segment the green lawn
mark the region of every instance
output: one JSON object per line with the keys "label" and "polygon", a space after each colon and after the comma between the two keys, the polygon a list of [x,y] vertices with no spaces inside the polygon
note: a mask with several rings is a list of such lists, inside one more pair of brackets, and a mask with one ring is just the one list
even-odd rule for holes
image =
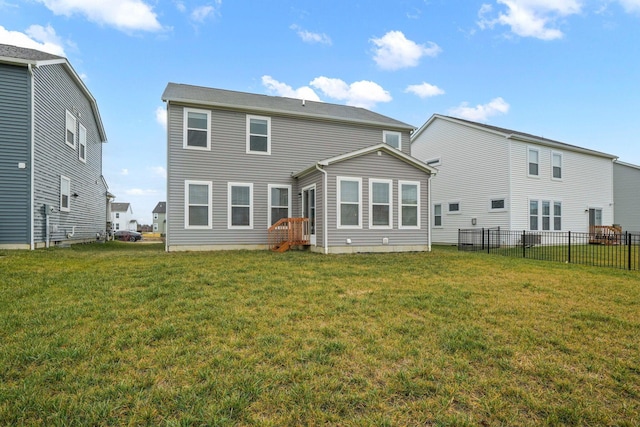
{"label": "green lawn", "polygon": [[300,252],[250,252],[164,253],[161,245],[113,242],[30,252],[0,252],[0,425],[163,425],[172,426],[205,425],[414,425],[419,426],[640,425],[640,273],[461,252],[448,248],[435,248],[432,253],[327,256]]}

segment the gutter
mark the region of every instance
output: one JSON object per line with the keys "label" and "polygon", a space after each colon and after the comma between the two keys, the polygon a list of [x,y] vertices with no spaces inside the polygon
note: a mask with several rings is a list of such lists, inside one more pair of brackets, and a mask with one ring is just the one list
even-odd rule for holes
{"label": "gutter", "polygon": [[317,163],[314,167],[324,175],[323,192],[323,225],[324,255],[328,254],[328,228],[327,210],[328,212],[327,203],[327,181],[328,183],[327,172],[322,168]]}

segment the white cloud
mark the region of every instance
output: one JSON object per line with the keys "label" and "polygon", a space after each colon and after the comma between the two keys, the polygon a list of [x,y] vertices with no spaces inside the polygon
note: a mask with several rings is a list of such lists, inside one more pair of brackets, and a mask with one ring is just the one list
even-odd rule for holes
{"label": "white cloud", "polygon": [[492,100],[488,104],[480,105],[470,108],[466,102],[457,107],[450,109],[448,114],[464,119],[480,122],[486,122],[490,117],[501,114],[506,114],[509,110],[510,106],[503,98],[499,97]]}
{"label": "white cloud", "polygon": [[125,168],[121,170],[121,175],[126,176],[130,173],[129,172],[128,169]]}
{"label": "white cloud", "polygon": [[149,170],[155,175],[162,178],[166,179],[167,177],[167,172],[165,168],[161,166],[153,166],[155,167],[150,167]]}
{"label": "white cloud", "polygon": [[176,7],[178,10],[179,11],[183,13],[186,11],[186,7],[183,1],[175,1],[174,3]]}
{"label": "white cloud", "polygon": [[290,26],[291,29],[296,31],[298,35],[304,42],[309,43],[317,43],[331,45],[332,41],[330,37],[323,33],[315,33],[305,30],[294,24]]}
{"label": "white cloud", "polygon": [[41,51],[47,52],[55,55],[66,56],[64,50],[62,41],[51,26],[43,27],[39,25],[32,25],[23,33],[16,31],[9,31],[0,25],[0,43],[13,45],[25,48],[35,49]]}
{"label": "white cloud", "polygon": [[444,90],[434,85],[424,82],[422,84],[414,85],[409,85],[405,90],[406,93],[412,93],[422,98],[426,98],[444,94],[445,92]]}
{"label": "white cloud", "polygon": [[71,16],[75,14],[80,14],[85,16],[91,21],[99,24],[112,26],[120,30],[127,31],[143,30],[144,31],[158,31],[162,29],[161,24],[157,21],[157,16],[152,7],[141,0],[112,0],[108,1],[100,0],[36,0],[42,3],[54,13],[58,15]]}
{"label": "white cloud", "polygon": [[[496,25],[508,26],[513,33],[522,37],[531,37],[546,40],[560,39],[564,36],[563,32],[555,27],[556,21],[560,18],[580,13],[582,9],[581,0],[496,0],[497,3],[506,6],[506,11],[499,13],[497,18],[490,18],[486,17],[494,10],[490,4],[483,4],[478,13],[479,19],[478,25],[482,29],[492,28]],[[636,0],[620,0],[624,1],[638,1]]]}
{"label": "white cloud", "polygon": [[262,78],[262,84],[273,94],[280,96],[313,101],[321,101],[317,94],[310,87],[306,86],[296,89],[294,89],[289,85],[280,82],[265,74]]}
{"label": "white cloud", "polygon": [[131,189],[127,189],[125,190],[125,194],[129,196],[151,196],[159,194],[158,190],[152,189],[144,189],[135,188]]}
{"label": "white cloud", "polygon": [[210,5],[205,5],[207,6],[200,6],[196,8],[192,11],[190,16],[193,21],[200,22],[204,22],[205,19],[210,15],[215,12],[215,11],[214,7]]}
{"label": "white cloud", "polygon": [[155,111],[155,116],[157,123],[159,123],[166,131],[167,127],[167,112],[165,107],[163,106],[158,106]]}
{"label": "white cloud", "polygon": [[310,85],[320,90],[326,95],[331,98],[346,102],[347,105],[370,109],[380,102],[388,102],[392,100],[391,95],[378,84],[370,81],[359,81],[349,84],[339,79],[325,77],[321,76],[316,78],[310,82]]}
{"label": "white cloud", "polygon": [[376,47],[374,50],[374,60],[382,69],[393,70],[410,67],[418,65],[420,59],[424,56],[436,57],[442,50],[438,45],[432,42],[428,42],[428,46],[418,44],[413,41],[407,39],[403,33],[399,31],[390,31],[380,38],[374,38],[370,40]]}
{"label": "white cloud", "polygon": [[620,3],[627,13],[640,13],[640,0],[619,0]]}

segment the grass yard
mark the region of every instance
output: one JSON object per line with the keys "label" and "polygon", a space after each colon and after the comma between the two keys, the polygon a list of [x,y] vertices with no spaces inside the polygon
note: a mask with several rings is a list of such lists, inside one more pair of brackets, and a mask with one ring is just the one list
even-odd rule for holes
{"label": "grass yard", "polygon": [[84,426],[89,425],[245,425],[508,426],[545,425],[640,426],[640,273],[460,252],[450,248],[437,248],[431,253],[326,256],[299,252],[251,252],[164,253],[160,244],[107,243],[29,252],[0,252],[0,425]]}

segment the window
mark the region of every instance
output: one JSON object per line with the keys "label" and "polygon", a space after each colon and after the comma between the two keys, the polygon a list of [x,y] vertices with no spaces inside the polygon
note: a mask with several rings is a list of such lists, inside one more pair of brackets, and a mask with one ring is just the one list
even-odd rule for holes
{"label": "window", "polygon": [[201,150],[210,150],[210,121],[211,115],[210,111],[185,108],[184,111],[184,124],[183,147],[185,148]]}
{"label": "window", "polygon": [[435,167],[436,166],[440,166],[441,164],[441,158],[434,158],[432,159],[426,160],[425,162],[427,165]]}
{"label": "window", "polygon": [[539,176],[539,149],[528,148],[528,175],[531,176],[535,176],[535,177]]}
{"label": "window", "polygon": [[154,213],[153,215],[153,219],[156,220],[158,219],[158,213]]}
{"label": "window", "polygon": [[79,147],[78,152],[79,160],[85,163],[86,163],[86,156],[87,136],[87,132],[85,127],[81,124],[79,126]]}
{"label": "window", "polygon": [[530,200],[530,227],[529,225],[530,230],[538,230],[538,216],[539,212],[538,201],[536,200]]}
{"label": "window", "polygon": [[270,117],[252,116],[247,115],[247,132],[246,151],[247,153],[270,154],[271,128],[271,121]]}
{"label": "window", "polygon": [[551,205],[549,201],[542,201],[542,230],[546,231],[550,230],[550,223]]}
{"label": "window", "polygon": [[153,231],[156,232],[158,231],[158,225],[159,224],[155,223],[153,225]]}
{"label": "window", "polygon": [[120,215],[119,217],[120,213],[116,212],[115,217],[117,219],[121,218],[120,217]]}
{"label": "window", "polygon": [[442,205],[440,204],[435,204],[434,207],[434,226],[437,227],[441,227],[442,225]]}
{"label": "window", "polygon": [[553,154],[552,152],[552,178],[555,179],[562,179],[562,155],[563,154],[554,152]]}
{"label": "window", "polygon": [[70,179],[64,176],[61,176],[60,187],[60,211],[69,212],[70,210],[70,199],[71,195],[70,184]]}
{"label": "window", "polygon": [[399,228],[412,228],[416,229],[420,228],[420,206],[419,193],[420,187],[419,182],[399,181],[399,191],[400,221]]}
{"label": "window", "polygon": [[67,110],[66,113],[66,134],[65,138],[66,144],[75,149],[76,145],[76,118],[72,113]]}
{"label": "window", "polygon": [[493,212],[504,211],[506,210],[506,199],[504,198],[494,198],[496,199],[491,199],[490,202],[489,210]]}
{"label": "window", "polygon": [[361,178],[349,178],[337,177],[337,188],[338,210],[337,214],[338,228],[362,228],[362,214],[360,206],[361,196]]}
{"label": "window", "polygon": [[392,228],[393,225],[392,220],[392,181],[388,180],[370,179],[369,184],[369,191],[370,207],[369,212],[370,216],[369,221],[371,228]]}
{"label": "window", "polygon": [[115,229],[116,231],[120,229],[120,227],[119,223],[116,223],[115,225]]}
{"label": "window", "polygon": [[228,183],[228,228],[238,228],[253,229],[253,211],[252,207],[253,199],[253,184],[249,183]]}
{"label": "window", "polygon": [[185,181],[185,228],[190,229],[208,229],[212,228],[211,224],[212,200],[211,182],[207,181]]}
{"label": "window", "polygon": [[291,187],[286,185],[269,185],[269,225],[273,225],[281,219],[290,217],[291,203]]}
{"label": "window", "polygon": [[554,229],[555,231],[559,231],[563,228],[561,226],[562,222],[561,218],[562,214],[562,203],[560,202],[554,202]]}
{"label": "window", "polygon": [[460,202],[456,202],[458,201],[454,202],[449,202],[448,205],[448,212],[451,214],[459,214],[460,212]]}
{"label": "window", "polygon": [[383,142],[399,150],[401,150],[401,134],[400,132],[388,131],[383,131]]}

